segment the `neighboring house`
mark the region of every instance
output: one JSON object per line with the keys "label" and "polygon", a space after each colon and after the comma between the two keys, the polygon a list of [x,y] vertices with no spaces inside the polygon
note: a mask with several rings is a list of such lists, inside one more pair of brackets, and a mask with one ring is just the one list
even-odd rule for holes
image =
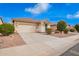
{"label": "neighboring house", "polygon": [[51,23],[45,20],[40,21],[38,20],[33,20],[29,18],[14,18],[16,19],[12,19],[14,20],[12,21],[14,25],[16,30],[18,31],[27,32],[45,32],[45,23],[47,23],[49,27],[51,24]]}
{"label": "neighboring house", "polygon": [[67,28],[70,29],[74,29],[74,26],[68,25],[67,24]]}
{"label": "neighboring house", "polygon": [[52,24],[51,27],[53,32],[55,32],[57,29],[57,24]]}

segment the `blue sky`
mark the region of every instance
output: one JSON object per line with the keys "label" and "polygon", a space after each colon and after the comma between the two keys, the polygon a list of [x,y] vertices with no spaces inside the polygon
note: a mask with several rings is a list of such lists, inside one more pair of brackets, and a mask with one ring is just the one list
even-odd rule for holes
{"label": "blue sky", "polygon": [[78,24],[79,22],[79,4],[75,3],[69,4],[71,3],[41,3],[43,4],[39,3],[38,4],[36,3],[0,3],[0,16],[3,17],[3,21],[6,22],[10,22],[12,18],[31,18],[37,20],[41,20],[48,19],[48,21],[53,22],[57,22],[61,20],[63,20],[69,24],[71,25]]}

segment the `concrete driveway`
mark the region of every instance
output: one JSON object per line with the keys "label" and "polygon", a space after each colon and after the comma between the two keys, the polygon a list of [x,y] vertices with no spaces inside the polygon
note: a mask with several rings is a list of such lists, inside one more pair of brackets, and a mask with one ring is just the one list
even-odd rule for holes
{"label": "concrete driveway", "polygon": [[71,37],[63,38],[59,38],[48,35],[44,35],[37,33],[32,33],[22,32],[18,32],[23,39],[26,43],[26,45],[20,46],[9,48],[4,49],[0,49],[0,55],[15,55],[30,56],[55,56],[60,55],[76,44],[79,43],[79,39],[78,38],[79,34],[77,35],[75,35]]}

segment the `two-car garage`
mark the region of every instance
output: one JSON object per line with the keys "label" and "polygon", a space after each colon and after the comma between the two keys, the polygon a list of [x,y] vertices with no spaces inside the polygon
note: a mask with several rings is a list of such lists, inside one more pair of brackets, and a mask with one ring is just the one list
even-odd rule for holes
{"label": "two-car garage", "polygon": [[16,19],[12,19],[14,20],[12,21],[15,27],[15,30],[21,32],[45,32],[45,30],[44,26],[41,21],[29,19],[30,18],[14,18]]}
{"label": "two-car garage", "polygon": [[17,31],[22,32],[35,32],[35,25],[17,25],[16,28]]}

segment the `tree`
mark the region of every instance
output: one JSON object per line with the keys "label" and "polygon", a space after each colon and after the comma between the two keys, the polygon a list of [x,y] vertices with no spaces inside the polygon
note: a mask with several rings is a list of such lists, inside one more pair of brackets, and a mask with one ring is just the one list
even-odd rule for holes
{"label": "tree", "polygon": [[4,23],[2,17],[0,17],[0,19],[2,22],[3,23]]}
{"label": "tree", "polygon": [[59,30],[62,34],[62,30],[63,31],[66,29],[67,25],[67,24],[62,20],[58,22],[57,25],[57,30]]}

